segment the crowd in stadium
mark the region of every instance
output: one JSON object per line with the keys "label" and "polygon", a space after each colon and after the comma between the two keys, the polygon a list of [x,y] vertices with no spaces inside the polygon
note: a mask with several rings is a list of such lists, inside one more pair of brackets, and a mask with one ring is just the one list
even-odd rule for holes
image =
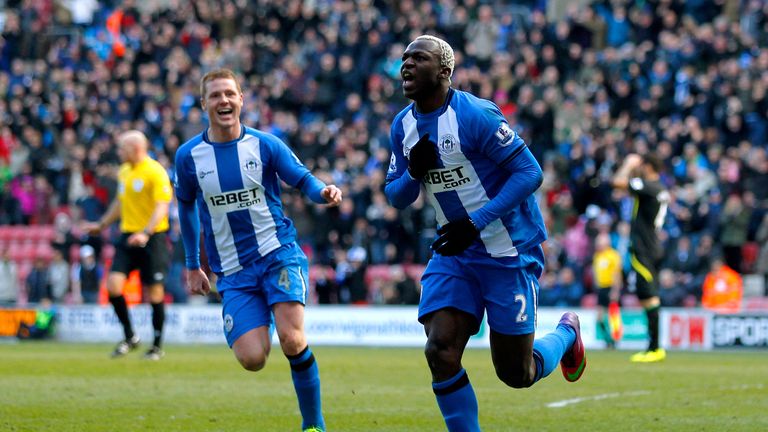
{"label": "crowd in stadium", "polygon": [[[207,126],[200,104],[199,80],[208,70],[227,66],[241,75],[245,99],[243,123],[281,137],[319,178],[343,188],[345,200],[337,210],[312,206],[297,191],[284,190],[284,205],[312,262],[316,301],[350,303],[412,303],[418,301],[416,278],[435,235],[433,209],[422,201],[400,213],[388,205],[381,189],[389,162],[389,127],[394,114],[410,102],[401,95],[399,69],[405,44],[423,32],[442,36],[455,48],[454,86],[494,101],[539,160],[546,178],[537,195],[548,225],[547,268],[541,282],[540,305],[579,306],[593,292],[591,262],[596,234],[607,231],[629,270],[627,251],[631,202],[613,192],[610,180],[625,154],[655,152],[666,162],[663,180],[672,197],[661,234],[667,252],[659,278],[664,306],[701,305],[702,287],[716,257],[740,274],[768,275],[768,0],[457,1],[301,0],[86,1],[6,0],[0,23],[0,225],[55,226],[49,240],[63,253],[22,258],[31,265],[23,274],[80,268],[80,243],[87,243],[101,257],[109,238],[89,238],[76,230],[80,220],[97,221],[115,192],[118,161],[114,143],[119,132],[138,128],[150,137],[153,156],[173,175],[175,149]],[[176,301],[186,301],[182,280],[183,256],[176,220],[171,232],[175,250],[169,289]],[[15,240],[0,238],[3,261],[17,252]],[[40,283],[37,277],[21,279],[22,299],[36,299],[25,285]],[[58,288],[50,295],[63,302],[69,287]]]}

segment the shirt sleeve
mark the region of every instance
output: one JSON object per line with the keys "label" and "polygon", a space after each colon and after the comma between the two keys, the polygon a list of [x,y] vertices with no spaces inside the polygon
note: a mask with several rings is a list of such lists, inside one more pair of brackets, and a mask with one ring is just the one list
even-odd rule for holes
{"label": "shirt sleeve", "polygon": [[325,183],[317,179],[286,144],[276,137],[273,136],[269,138],[270,160],[280,178],[288,184],[299,189],[309,197],[314,203],[324,203],[325,201],[321,195],[321,191],[326,187]]}
{"label": "shirt sleeve", "polygon": [[495,161],[502,169],[499,173],[508,173],[506,182],[497,195],[483,206],[469,215],[480,231],[493,221],[502,217],[507,214],[529,197],[541,184],[543,180],[543,174],[541,168],[524,142],[517,133],[512,130],[496,105],[488,101],[482,101],[472,120],[471,129],[479,151],[491,160]]}
{"label": "shirt sleeve", "polygon": [[496,105],[487,101],[482,101],[486,104],[480,106],[480,111],[474,119],[473,132],[479,145],[479,150],[490,159],[497,162],[498,165],[508,169],[513,159],[523,152],[527,147],[524,141],[510,126]]}
{"label": "shirt sleeve", "polygon": [[409,163],[403,153],[402,140],[402,134],[398,133],[396,126],[398,122],[394,121],[390,133],[390,143],[391,153],[390,162],[385,181],[385,194],[394,207],[402,209],[414,202],[420,193],[420,182],[412,177],[407,169]]}
{"label": "shirt sleeve", "polygon": [[197,185],[193,167],[189,167],[193,163],[187,151],[183,148],[182,148],[177,151],[175,162],[174,187],[177,199],[180,201],[190,202],[195,200],[196,196],[196,191]]}
{"label": "shirt sleeve", "polygon": [[199,240],[200,224],[196,201],[195,202],[197,186],[194,167],[189,167],[193,162],[186,149],[182,147],[177,152],[175,160],[174,186],[178,203],[178,210],[182,241],[185,252],[185,264],[188,269],[195,269],[200,267],[199,256]]}
{"label": "shirt sleeve", "polygon": [[190,201],[179,200],[178,206],[179,220],[181,232],[181,236],[185,252],[185,264],[188,269],[196,269],[200,267],[199,246],[199,240],[200,224],[196,202],[194,200]]}
{"label": "shirt sleeve", "polygon": [[493,221],[507,214],[519,205],[538,189],[543,180],[543,173],[535,158],[527,147],[523,146],[522,151],[508,162],[506,167],[511,173],[506,182],[497,195],[480,208],[469,215],[480,231]]}

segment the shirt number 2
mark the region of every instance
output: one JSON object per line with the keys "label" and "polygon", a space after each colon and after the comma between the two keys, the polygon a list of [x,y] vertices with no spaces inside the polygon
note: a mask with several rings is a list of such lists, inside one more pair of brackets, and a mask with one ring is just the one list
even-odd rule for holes
{"label": "shirt number 2", "polygon": [[528,317],[526,313],[525,314],[527,302],[525,296],[521,294],[517,294],[514,298],[516,303],[521,303],[520,309],[518,313],[516,318],[516,322],[526,322]]}

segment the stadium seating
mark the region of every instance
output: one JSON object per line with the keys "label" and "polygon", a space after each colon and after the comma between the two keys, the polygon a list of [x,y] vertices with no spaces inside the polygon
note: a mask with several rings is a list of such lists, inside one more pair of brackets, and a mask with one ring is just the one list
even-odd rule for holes
{"label": "stadium seating", "polygon": [[53,248],[51,243],[55,234],[55,227],[51,225],[33,225],[29,226],[9,225],[0,225],[0,250],[8,250],[9,258],[17,263],[17,275],[20,286],[23,286],[26,278],[32,268],[33,264],[36,259],[42,259],[47,262],[51,260],[53,256]]}

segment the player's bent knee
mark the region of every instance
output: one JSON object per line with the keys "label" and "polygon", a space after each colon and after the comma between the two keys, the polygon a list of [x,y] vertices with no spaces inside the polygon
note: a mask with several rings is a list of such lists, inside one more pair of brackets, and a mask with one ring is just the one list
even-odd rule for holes
{"label": "player's bent knee", "polygon": [[499,379],[508,386],[514,388],[527,388],[532,386],[534,382],[534,377],[532,373],[524,368],[504,369],[496,368],[496,374]]}
{"label": "player's bent knee", "polygon": [[249,332],[236,341],[233,347],[233,352],[236,358],[244,369],[251,371],[258,371],[264,368],[270,352],[270,348],[269,344],[261,344],[257,337],[257,333]]}
{"label": "player's bent knee", "polygon": [[237,358],[243,368],[249,371],[255,372],[260,370],[264,368],[267,361],[267,357],[266,353],[262,352],[260,353],[250,353],[242,355],[238,355]]}

